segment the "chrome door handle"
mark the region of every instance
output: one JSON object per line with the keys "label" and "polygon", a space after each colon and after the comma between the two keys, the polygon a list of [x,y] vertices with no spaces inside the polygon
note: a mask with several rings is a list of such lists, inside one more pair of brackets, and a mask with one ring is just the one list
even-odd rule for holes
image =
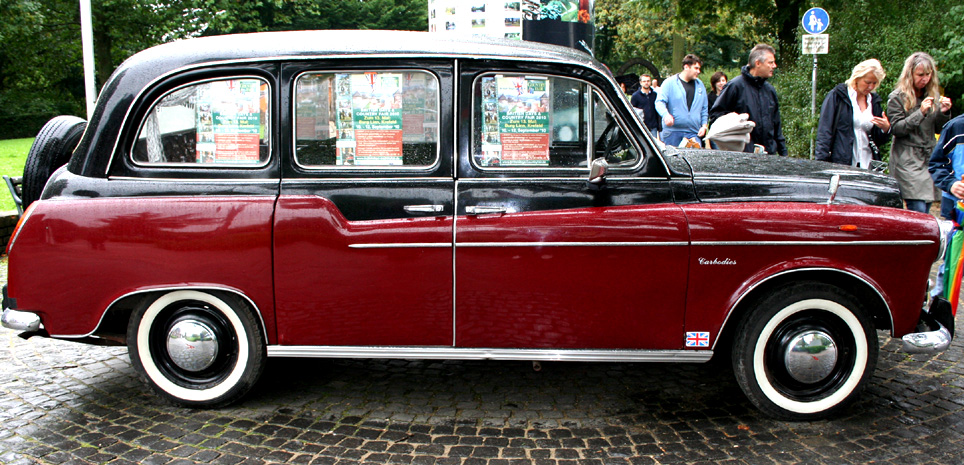
{"label": "chrome door handle", "polygon": [[406,212],[413,213],[437,213],[443,211],[444,205],[435,205],[427,204],[425,205],[407,205],[403,207]]}
{"label": "chrome door handle", "polygon": [[466,209],[467,214],[473,215],[486,214],[502,213],[506,213],[507,208],[503,206],[467,206]]}

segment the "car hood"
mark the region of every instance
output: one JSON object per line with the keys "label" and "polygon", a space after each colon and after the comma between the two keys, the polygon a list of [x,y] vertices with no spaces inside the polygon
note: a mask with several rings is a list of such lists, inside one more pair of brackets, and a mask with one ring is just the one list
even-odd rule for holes
{"label": "car hood", "polygon": [[840,186],[834,202],[838,203],[876,205],[901,208],[902,204],[896,180],[888,175],[831,163],[770,155],[706,150],[667,149],[669,164],[675,170],[679,169],[692,177],[696,197],[705,202],[726,201],[770,201],[825,202],[829,199],[828,189],[832,175],[840,174]]}

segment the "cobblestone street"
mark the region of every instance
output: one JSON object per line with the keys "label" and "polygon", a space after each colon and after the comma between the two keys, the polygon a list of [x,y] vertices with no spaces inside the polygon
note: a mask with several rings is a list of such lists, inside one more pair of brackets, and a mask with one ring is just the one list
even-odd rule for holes
{"label": "cobblestone street", "polygon": [[774,421],[755,411],[738,387],[727,363],[716,361],[699,365],[604,363],[543,363],[541,372],[526,362],[271,359],[261,381],[242,403],[222,410],[192,410],[173,407],[156,396],[136,377],[125,348],[105,348],[39,338],[23,340],[4,328],[0,332],[0,463],[299,463],[501,464],[506,463],[865,463],[875,461],[948,464],[964,462],[964,371],[960,338],[940,356],[909,356],[898,351],[899,342],[880,332],[882,355],[873,379],[856,404],[833,420],[804,423]]}

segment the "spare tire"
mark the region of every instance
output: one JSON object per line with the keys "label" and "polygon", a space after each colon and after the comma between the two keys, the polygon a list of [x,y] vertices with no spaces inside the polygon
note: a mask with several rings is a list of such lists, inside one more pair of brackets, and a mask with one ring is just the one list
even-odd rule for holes
{"label": "spare tire", "polygon": [[75,116],[63,115],[52,119],[43,126],[33,143],[28,154],[24,170],[22,185],[22,205],[25,210],[33,201],[38,200],[48,180],[54,171],[68,162],[86,127],[86,121]]}

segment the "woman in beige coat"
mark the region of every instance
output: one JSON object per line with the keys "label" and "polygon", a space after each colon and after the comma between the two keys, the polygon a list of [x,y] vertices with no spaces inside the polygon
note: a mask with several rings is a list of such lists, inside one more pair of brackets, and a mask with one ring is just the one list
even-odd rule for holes
{"label": "woman in beige coat", "polygon": [[935,135],[950,118],[951,99],[940,96],[935,60],[925,52],[916,52],[906,59],[896,89],[889,95],[887,109],[891,124],[891,132],[894,137],[890,157],[891,172],[896,178],[907,209],[926,213],[935,199],[933,182],[928,171],[928,160],[935,144]]}

